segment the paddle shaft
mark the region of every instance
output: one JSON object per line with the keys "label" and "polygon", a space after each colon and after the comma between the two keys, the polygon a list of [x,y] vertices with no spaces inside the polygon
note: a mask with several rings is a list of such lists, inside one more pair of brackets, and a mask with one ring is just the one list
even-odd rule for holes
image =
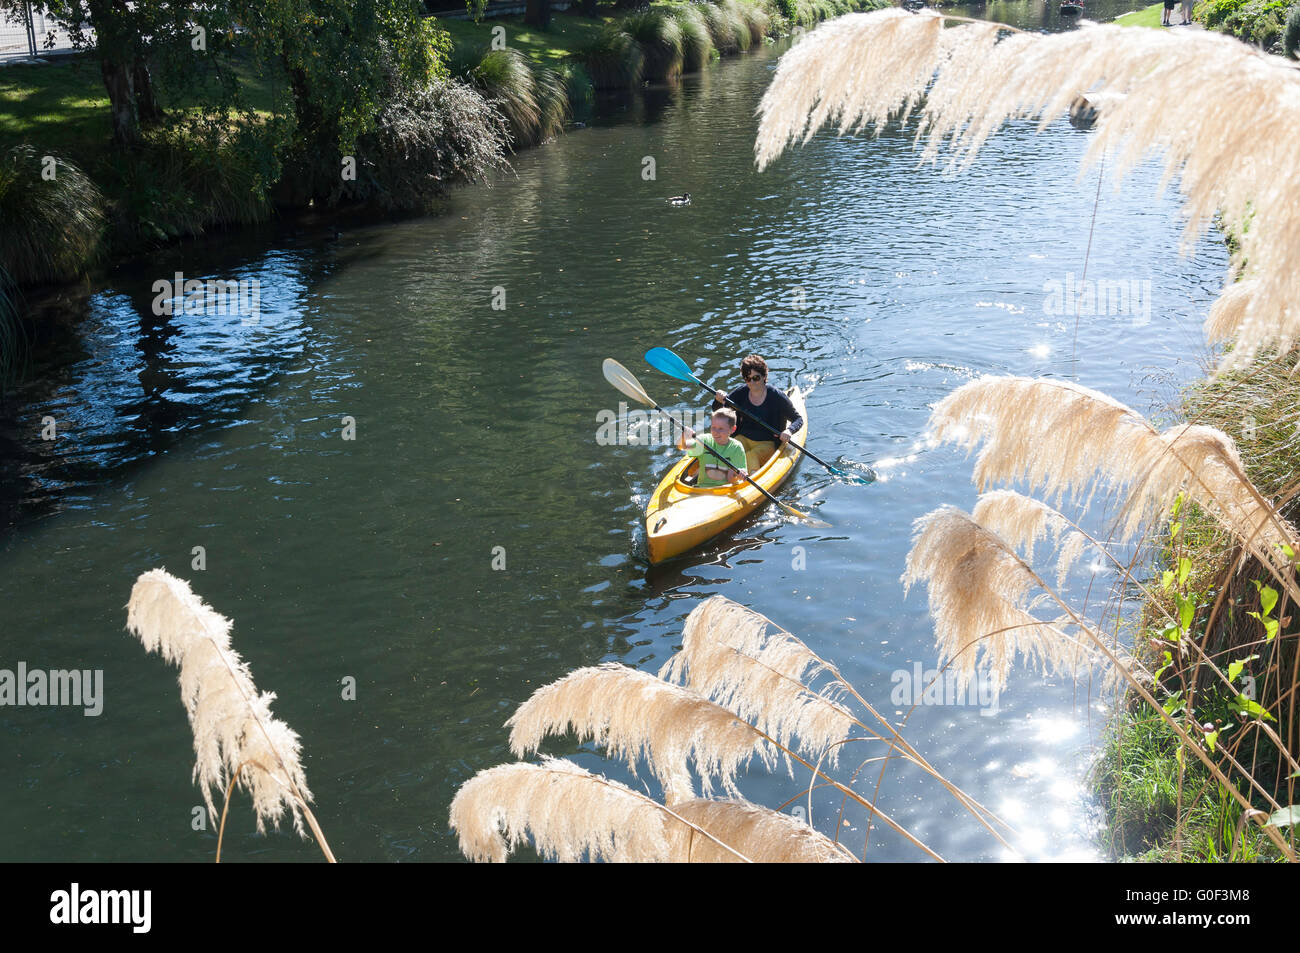
{"label": "paddle shaft", "polygon": [[[771,502],[800,518],[807,518],[804,514],[783,503],[757,483],[746,474],[741,472],[740,476]],[[719,460],[728,470],[735,470],[731,463],[724,458],[711,447],[701,441],[697,441],[707,451]],[[647,396],[651,406],[665,415],[685,431],[688,428]]]}

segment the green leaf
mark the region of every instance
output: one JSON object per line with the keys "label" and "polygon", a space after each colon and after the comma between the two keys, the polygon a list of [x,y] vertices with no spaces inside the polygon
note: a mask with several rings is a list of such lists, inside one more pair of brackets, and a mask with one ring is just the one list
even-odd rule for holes
{"label": "green leaf", "polygon": [[1243,659],[1231,662],[1228,667],[1227,676],[1229,682],[1235,681],[1244,668],[1245,664],[1260,657],[1256,654]]}
{"label": "green leaf", "polygon": [[1238,712],[1246,715],[1273,721],[1277,720],[1270,713],[1255,701],[1247,698],[1243,695],[1238,694],[1231,702],[1232,707]]}
{"label": "green leaf", "polygon": [[1270,615],[1278,600],[1278,595],[1277,591],[1270,587],[1265,585],[1260,590],[1260,595],[1262,612],[1265,616]]}
{"label": "green leaf", "polygon": [[1179,766],[1182,767],[1185,765],[1184,747],[1180,744],[1176,750],[1176,756]]}
{"label": "green leaf", "polygon": [[1181,557],[1179,564],[1179,570],[1178,581],[1180,588],[1185,584],[1191,570],[1191,560],[1186,557]]}
{"label": "green leaf", "polygon": [[1283,827],[1300,823],[1300,805],[1293,804],[1281,809],[1270,816],[1266,826]]}
{"label": "green leaf", "polygon": [[1163,674],[1172,664],[1172,654],[1168,651],[1163,652],[1163,663],[1156,671],[1153,677],[1155,681],[1158,681]]}
{"label": "green leaf", "polygon": [[1219,730],[1216,730],[1205,733],[1205,739],[1210,753],[1214,753],[1219,735]]}
{"label": "green leaf", "polygon": [[1162,575],[1162,588],[1167,591],[1171,588],[1176,574],[1171,570],[1165,570]]}
{"label": "green leaf", "polygon": [[1179,597],[1178,603],[1180,626],[1184,632],[1190,631],[1194,615],[1195,605],[1193,599]]}
{"label": "green leaf", "polygon": [[1170,534],[1171,538],[1176,537],[1181,529],[1183,525],[1181,521],[1171,523],[1170,530]]}
{"label": "green leaf", "polygon": [[1178,515],[1183,504],[1184,500],[1183,494],[1181,492],[1176,498],[1172,506],[1171,513],[1171,518],[1176,518]]}
{"label": "green leaf", "polygon": [[1278,620],[1270,619],[1266,619],[1264,622],[1266,630],[1266,641],[1271,642],[1276,636],[1278,632],[1279,626]]}

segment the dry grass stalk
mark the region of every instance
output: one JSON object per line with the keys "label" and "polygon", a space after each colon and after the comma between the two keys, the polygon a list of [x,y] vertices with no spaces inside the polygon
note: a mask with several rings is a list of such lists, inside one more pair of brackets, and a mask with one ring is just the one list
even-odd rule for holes
{"label": "dry grass stalk", "polygon": [[134,584],[128,606],[127,627],[149,652],[158,651],[164,659],[179,666],[181,696],[193,732],[195,753],[194,781],[199,784],[212,820],[217,821],[212,790],[223,791],[232,783],[247,790],[251,795],[259,832],[264,832],[267,820],[278,830],[281,817],[288,810],[296,831],[304,838],[303,813],[328,859],[334,859],[307,805],[312,799],[301,763],[301,747],[298,735],[283,722],[273,717],[269,707],[276,694],[258,692],[246,663],[230,645],[231,621],[215,612],[193,593],[188,584],[159,568],[143,573]]}
{"label": "dry grass stalk", "polygon": [[535,752],[545,736],[573,731],[581,741],[592,740],[614,757],[624,759],[634,774],[638,760],[643,758],[663,787],[668,805],[695,797],[689,765],[693,760],[707,795],[716,776],[729,794],[739,796],[734,777],[756,753],[769,769],[775,762],[776,751],[765,738],[731,712],[694,691],[662,681],[653,675],[613,663],[583,668],[537,690],[506,723],[511,729],[510,748],[518,758]]}
{"label": "dry grass stalk", "polygon": [[967,383],[936,404],[930,423],[934,436],[971,450],[983,443],[972,474],[981,492],[994,482],[1022,482],[1058,501],[1066,496],[1086,503],[1097,489],[1127,486],[1119,538],[1130,539],[1166,513],[1180,493],[1205,508],[1269,567],[1298,602],[1300,594],[1281,546],[1300,552],[1300,538],[1248,478],[1232,441],[1218,429],[1182,424],[1161,433],[1134,411],[1104,394],[1067,381],[991,375]]}
{"label": "dry grass stalk", "polygon": [[[698,826],[754,862],[767,863],[857,863],[857,858],[842,845],[836,843],[798,818],[744,801],[696,799],[675,805],[673,809],[683,819]],[[672,859],[678,862],[710,863],[734,861],[736,856],[685,825],[677,824],[671,827]]]}
{"label": "dry grass stalk", "polygon": [[1041,127],[1064,115],[1080,92],[1106,101],[1084,166],[1112,153],[1111,172],[1121,178],[1155,150],[1165,165],[1162,187],[1177,177],[1184,199],[1186,248],[1222,213],[1225,228],[1240,238],[1225,286],[1205,325],[1210,340],[1236,340],[1223,366],[1243,366],[1266,347],[1287,354],[1300,343],[1300,206],[1293,198],[1300,189],[1300,167],[1294,161],[1294,130],[1300,127],[1300,75],[1284,61],[1210,30],[1184,35],[1098,24],[1055,35],[1018,33],[998,39],[999,26],[971,23],[941,31],[941,16],[888,10],[845,16],[820,27],[785,55],[759,109],[762,118],[755,148],[760,169],[775,159],[793,140],[807,140],[825,121],[837,122],[842,133],[866,124],[879,128],[893,113],[909,111],[927,90],[917,137],[927,136],[926,157],[934,158],[945,144],[952,148],[951,171],[968,166],[988,137],[1010,118],[1039,117]]}
{"label": "dry grass stalk", "polygon": [[835,765],[839,747],[833,744],[847,737],[857,719],[837,700],[849,691],[847,685],[835,677],[819,692],[805,685],[828,670],[823,662],[797,638],[772,626],[765,617],[722,596],[714,596],[695,608],[688,617],[683,630],[682,649],[661,668],[660,677],[681,684],[713,700],[789,748],[794,748],[813,760],[829,752],[828,764]]}
{"label": "dry grass stalk", "polygon": [[916,534],[902,578],[906,591],[919,580],[928,583],[930,612],[934,620],[941,667],[952,663],[961,691],[979,671],[989,677],[994,693],[1000,693],[1016,653],[1052,672],[1074,674],[1089,660],[1081,644],[1059,627],[1076,620],[1060,620],[1054,625],[1037,619],[1030,611],[1044,600],[1042,595],[1028,597],[1040,582],[1006,542],[955,507],[943,506],[915,521]]}

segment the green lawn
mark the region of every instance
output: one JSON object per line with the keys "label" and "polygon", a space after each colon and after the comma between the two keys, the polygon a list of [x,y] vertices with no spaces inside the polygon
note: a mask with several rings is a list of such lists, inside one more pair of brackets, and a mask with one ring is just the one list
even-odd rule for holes
{"label": "green lawn", "polygon": [[468,46],[486,49],[491,41],[493,28],[497,26],[505,27],[505,43],[551,69],[557,68],[570,52],[596,39],[604,27],[615,18],[606,16],[596,19],[589,19],[576,14],[558,13],[552,16],[550,28],[544,31],[524,25],[522,17],[503,17],[486,20],[476,24],[468,20],[438,19],[436,24],[450,34],[454,48]]}
{"label": "green lawn", "polygon": [[19,64],[0,67],[0,147],[26,142],[76,157],[94,151],[111,137],[107,97],[97,61],[81,56],[66,56],[37,65]]}
{"label": "green lawn", "polygon": [[[1156,3],[1139,11],[1135,11],[1121,15],[1115,21],[1118,25],[1127,26],[1150,27],[1161,28],[1162,22],[1163,3]],[[1181,12],[1176,8],[1171,14],[1171,19],[1176,23],[1175,17],[1181,20]]]}
{"label": "green lawn", "polygon": [[[25,142],[72,159],[84,167],[101,158],[111,137],[109,103],[98,63],[93,54],[61,56],[39,64],[18,64],[0,67],[0,149]],[[244,97],[252,107],[267,116],[273,100],[273,82],[250,62],[242,59],[235,62],[234,68],[241,81]],[[201,99],[192,92],[182,96],[172,96],[159,82],[158,97],[165,110],[191,110]],[[207,84],[215,89],[217,80],[211,78]]]}

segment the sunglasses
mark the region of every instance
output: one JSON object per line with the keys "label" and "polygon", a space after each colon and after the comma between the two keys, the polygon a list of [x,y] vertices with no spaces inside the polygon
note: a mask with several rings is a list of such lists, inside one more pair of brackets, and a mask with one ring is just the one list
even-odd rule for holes
{"label": "sunglasses", "polygon": [[764,379],[764,375],[760,374],[755,374],[751,375],[745,375],[744,380],[748,382],[755,381],[759,381]]}

